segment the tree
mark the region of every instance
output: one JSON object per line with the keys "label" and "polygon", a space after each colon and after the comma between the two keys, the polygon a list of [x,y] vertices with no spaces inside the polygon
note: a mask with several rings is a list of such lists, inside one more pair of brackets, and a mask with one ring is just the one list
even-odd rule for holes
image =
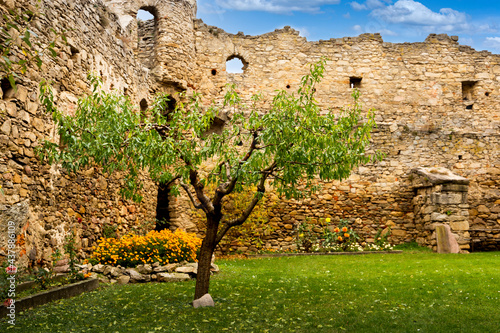
{"label": "tree", "polygon": [[[325,59],[311,66],[310,73],[303,77],[297,95],[281,91],[273,100],[270,110],[260,114],[256,108],[256,96],[251,107],[244,106],[234,88],[229,86],[222,106],[212,105],[205,110],[200,103],[200,96],[195,94],[187,104],[179,103],[175,109],[167,113],[169,98],[164,95],[158,96],[147,117],[144,121],[128,99],[122,96],[105,93],[99,89],[99,79],[92,77],[93,94],[81,100],[75,116],[65,116],[55,108],[50,88],[43,87],[42,102],[58,124],[62,145],[45,141],[42,156],[51,163],[56,162],[72,172],[95,163],[102,166],[105,172],[124,171],[126,175],[122,195],[140,201],[139,170],[147,170],[154,181],[171,185],[173,194],[179,194],[179,188],[184,189],[195,208],[202,210],[206,217],[206,229],[200,252],[197,279],[194,298],[199,298],[208,292],[211,260],[215,248],[230,228],[243,224],[266,191],[266,185],[288,198],[300,196],[317,189],[316,180],[346,179],[355,166],[370,161],[371,157],[365,154],[374,122],[373,113],[369,112],[362,123],[361,109],[358,99],[359,93],[355,90],[353,94],[355,105],[335,115],[330,112],[322,115],[314,98],[315,86],[323,76]],[[255,188],[252,198],[239,216],[228,219],[223,210],[224,200],[229,194]],[[227,119],[222,130],[215,132],[210,129],[216,118],[221,117],[225,110]],[[215,166],[207,171],[202,167],[208,162]],[[212,196],[207,193],[208,186],[216,187]],[[300,184],[305,184],[306,192],[300,190]]]}

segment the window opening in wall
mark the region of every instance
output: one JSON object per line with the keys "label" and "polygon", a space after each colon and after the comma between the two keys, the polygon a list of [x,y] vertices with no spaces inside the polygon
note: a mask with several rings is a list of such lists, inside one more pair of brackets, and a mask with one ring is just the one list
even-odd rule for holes
{"label": "window opening in wall", "polygon": [[488,97],[490,96],[490,92],[485,92],[485,96]]}
{"label": "window opening in wall", "polygon": [[226,64],[226,69],[227,73],[242,73],[247,69],[248,65],[248,64],[243,58],[239,56],[233,55],[228,58]]}
{"label": "window opening in wall", "polygon": [[473,108],[473,104],[469,105],[467,105],[466,108],[468,110],[472,110]]}
{"label": "window opening in wall", "polygon": [[465,100],[473,100],[474,98],[474,89],[477,83],[476,81],[465,81],[463,82],[462,83],[462,99]]}
{"label": "window opening in wall", "polygon": [[462,155],[458,155],[458,159],[461,160],[462,160]]}
{"label": "window opening in wall", "polygon": [[355,88],[359,89],[361,88],[361,84],[362,78],[358,77],[350,77],[350,88]]}
{"label": "window opening in wall", "polygon": [[137,18],[143,21],[153,20],[154,19],[154,15],[149,11],[148,10],[140,9],[137,13]]}
{"label": "window opening in wall", "polygon": [[157,199],[156,214],[156,219],[155,230],[160,231],[169,228],[170,224],[169,203],[169,197],[170,187],[166,184],[160,184],[158,187]]}
{"label": "window opening in wall", "polygon": [[158,17],[156,8],[151,6],[147,6],[141,8],[137,13],[137,57],[145,67],[152,69],[154,66],[156,45],[157,33],[157,22],[156,18]]}
{"label": "window opening in wall", "polygon": [[286,88],[289,89],[292,87],[289,85],[287,85]]}
{"label": "window opening in wall", "polygon": [[146,99],[142,99],[140,102],[140,106],[141,114],[145,114],[145,112],[146,112],[148,108],[148,104]]}
{"label": "window opening in wall", "polygon": [[211,72],[211,73],[214,77],[217,73],[217,70],[216,69],[212,69]]}

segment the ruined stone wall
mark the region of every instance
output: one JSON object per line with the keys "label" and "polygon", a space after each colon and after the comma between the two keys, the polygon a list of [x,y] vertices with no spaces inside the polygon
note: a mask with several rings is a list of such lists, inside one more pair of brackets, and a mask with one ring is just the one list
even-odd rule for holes
{"label": "ruined stone wall", "polygon": [[[106,5],[117,17],[123,33],[130,42],[130,46],[138,52],[138,35],[144,36],[144,26],[141,27],[142,32],[138,32],[137,14],[138,10],[143,9],[148,11],[155,16],[156,43],[154,54],[154,59],[148,59],[152,64],[151,73],[154,77],[159,90],[163,92],[162,85],[168,88],[175,87],[178,91],[187,89],[192,86],[194,69],[195,49],[193,29],[193,20],[196,15],[196,0],[104,0]],[[139,47],[144,40],[140,39]]]}
{"label": "ruined stone wall", "polygon": [[[153,85],[148,72],[136,59],[132,48],[127,45],[128,41],[115,15],[108,11],[102,2],[82,0],[48,0],[42,2],[39,11],[42,15],[35,21],[33,29],[38,36],[35,41],[45,44],[54,39],[50,29],[66,33],[68,46],[59,39],[56,44],[57,58],[44,56],[41,71],[33,65],[17,83],[17,93],[3,84],[0,105],[0,181],[4,194],[0,194],[0,221],[3,226],[10,219],[16,220],[19,257],[19,265],[27,265],[28,258],[49,261],[56,247],[61,249],[69,230],[75,230],[77,245],[82,256],[91,251],[91,247],[103,233],[115,231],[120,234],[145,227],[143,222],[155,220],[156,187],[145,179],[145,201],[139,205],[123,200],[118,194],[121,180],[119,175],[104,175],[95,167],[74,175],[65,173],[55,165],[41,164],[35,155],[35,149],[44,138],[58,139],[51,118],[43,112],[38,102],[38,85],[42,79],[52,80],[58,107],[70,113],[75,111],[77,98],[90,91],[86,78],[90,71],[102,76],[104,89],[127,95],[136,103],[143,98],[150,99],[149,87]],[[5,252],[4,232],[0,238],[0,258]],[[10,5],[18,7],[30,3],[29,1],[18,1]]]}
{"label": "ruined stone wall", "polygon": [[[353,85],[361,90],[361,100],[365,109],[375,108],[378,127],[373,134],[371,149],[386,152],[386,157],[382,162],[361,167],[346,181],[326,184],[321,192],[307,200],[280,202],[270,218],[279,230],[268,239],[280,239],[279,245],[290,246],[294,228],[308,216],[317,220],[321,217],[347,218],[355,222],[357,231],[369,241],[378,228],[392,227],[392,242],[397,243],[419,239],[419,232],[415,227],[412,200],[415,194],[410,186],[409,173],[415,167],[445,167],[471,181],[469,200],[470,204],[471,225],[480,223],[492,227],[499,225],[500,171],[499,140],[500,111],[500,56],[485,51],[478,52],[466,46],[458,45],[457,38],[444,35],[431,35],[422,43],[391,44],[383,42],[379,34],[365,34],[358,37],[334,39],[309,43],[295,31],[287,27],[259,36],[245,36],[242,32],[234,35],[196,20],[197,77],[196,88],[208,97],[207,101],[222,98],[226,83],[236,83],[240,92],[247,100],[252,93],[262,92],[264,100],[270,101],[278,89],[296,90],[302,76],[308,72],[309,65],[324,56],[328,58],[323,81],[318,85],[316,97],[325,112],[333,112],[352,102],[351,95]],[[246,67],[242,74],[230,74],[225,71],[226,60],[235,57],[241,58]]]}
{"label": "ruined stone wall", "polygon": [[[86,75],[92,71],[102,76],[105,89],[128,95],[140,107],[145,109],[156,92],[200,91],[205,97],[205,102],[221,101],[226,83],[236,83],[244,99],[262,91],[264,112],[276,89],[296,90],[302,76],[308,72],[309,65],[324,56],[328,57],[324,79],[317,89],[317,100],[326,112],[334,112],[351,102],[351,85],[360,88],[364,109],[375,108],[378,127],[373,133],[371,149],[387,153],[382,162],[357,168],[348,180],[325,184],[322,191],[302,201],[287,201],[270,194],[266,208],[272,228],[263,238],[264,244],[273,248],[293,246],[294,228],[306,219],[319,230],[322,218],[331,217],[334,222],[343,217],[351,220],[362,237],[370,241],[378,228],[391,227],[394,243],[419,239],[412,201],[415,195],[409,176],[412,168],[442,166],[470,180],[469,195],[469,224],[498,229],[500,208],[500,134],[500,56],[459,45],[454,37],[430,35],[424,43],[386,44],[377,33],[310,43],[289,27],[259,36],[233,35],[194,19],[196,12],[196,0],[43,0],[40,10],[44,15],[36,21],[34,29],[43,44],[53,40],[52,28],[67,34],[69,45],[57,42],[58,58],[44,57],[42,70],[33,67],[19,80],[17,92],[10,91],[3,83],[0,104],[0,181],[5,195],[0,194],[0,210],[2,226],[7,219],[16,218],[21,265],[29,258],[49,260],[54,249],[61,246],[68,231],[75,229],[82,256],[90,252],[91,247],[104,231],[115,228],[121,233],[148,227],[143,224],[155,218],[158,187],[145,179],[144,203],[136,204],[121,199],[117,192],[120,185],[120,175],[104,175],[95,167],[70,176],[55,166],[41,164],[35,156],[35,148],[43,138],[52,137],[57,140],[52,120],[41,111],[38,101],[38,85],[42,78],[54,81],[58,107],[74,113],[78,97],[89,91]],[[196,231],[197,214],[193,213],[188,198],[172,198],[168,199],[171,223],[191,231]],[[240,57],[246,66],[243,74],[228,74],[225,69],[226,59]],[[138,24],[136,20],[137,11],[142,8],[153,13],[156,19]],[[5,6],[20,6],[31,1],[4,1]],[[244,250],[254,250],[255,244],[233,244]]]}

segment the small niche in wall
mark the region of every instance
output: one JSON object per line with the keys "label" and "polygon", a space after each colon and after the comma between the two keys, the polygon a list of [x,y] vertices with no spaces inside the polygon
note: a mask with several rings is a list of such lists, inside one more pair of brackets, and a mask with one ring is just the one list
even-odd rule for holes
{"label": "small niche in wall", "polygon": [[1,80],[2,99],[6,100],[7,99],[11,96],[14,91],[14,90],[11,85],[9,80],[6,78],[5,78]]}
{"label": "small niche in wall", "polygon": [[233,55],[229,57],[228,56],[226,63],[226,69],[227,73],[238,74],[238,73],[242,73],[246,70],[248,66],[248,62],[245,61],[241,56]]}
{"label": "small niche in wall", "polygon": [[467,100],[473,100],[474,98],[474,88],[476,87],[477,83],[476,81],[463,81],[462,84],[462,100],[466,101]]}
{"label": "small niche in wall", "polygon": [[358,77],[350,77],[350,81],[349,84],[350,88],[353,88],[360,89],[361,87],[362,78]]}
{"label": "small niche in wall", "polygon": [[287,86],[286,84],[286,88],[289,89],[292,87],[288,84]]}
{"label": "small niche in wall", "polygon": [[80,52],[78,49],[73,46],[70,46],[71,58],[73,60],[77,60],[78,56],[78,55]]}
{"label": "small niche in wall", "polygon": [[473,104],[469,104],[471,105],[467,105],[466,108],[468,110],[472,110],[473,108]]}
{"label": "small niche in wall", "polygon": [[485,96],[488,97],[489,97],[491,93],[489,92],[485,92]]}
{"label": "small niche in wall", "polygon": [[212,69],[211,72],[211,73],[214,77],[217,73],[217,70],[216,69]]}

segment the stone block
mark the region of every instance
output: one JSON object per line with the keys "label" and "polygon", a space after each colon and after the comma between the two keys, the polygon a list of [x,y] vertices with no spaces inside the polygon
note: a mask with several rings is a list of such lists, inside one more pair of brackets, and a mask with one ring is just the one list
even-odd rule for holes
{"label": "stone block", "polygon": [[391,231],[392,235],[393,236],[398,237],[402,237],[406,236],[407,232],[404,230],[395,229]]}
{"label": "stone block", "polygon": [[158,273],[157,276],[157,280],[160,282],[177,282],[190,280],[190,276],[188,274],[180,273]]}
{"label": "stone block", "polygon": [[175,270],[175,272],[179,273],[192,274],[197,274],[197,268],[193,267],[189,267],[181,266],[182,267],[177,267]]}
{"label": "stone block", "polygon": [[450,226],[453,231],[462,231],[469,230],[469,222],[467,221],[464,221],[460,222],[450,222]]}
{"label": "stone block", "polygon": [[468,192],[469,187],[468,185],[458,184],[443,184],[442,187],[442,191],[453,192]]}
{"label": "stone block", "polygon": [[122,275],[120,276],[119,276],[116,280],[118,284],[128,284],[131,278],[129,278],[131,277],[126,275]]}
{"label": "stone block", "polygon": [[141,282],[145,281],[145,279],[143,275],[139,273],[136,269],[132,268],[127,268],[125,271],[130,277],[131,282]]}
{"label": "stone block", "polygon": [[462,203],[462,198],[463,198],[461,193],[433,193],[431,197],[433,203],[447,205],[459,204]]}
{"label": "stone block", "polygon": [[431,215],[431,220],[434,221],[446,221],[448,219],[448,215],[444,214],[436,213],[438,212],[433,212]]}
{"label": "stone block", "polygon": [[451,233],[450,226],[444,224],[436,226],[437,253],[459,253],[460,249],[455,235]]}
{"label": "stone block", "polygon": [[214,302],[211,296],[208,293],[206,294],[200,298],[193,301],[193,306],[194,308],[207,307],[214,307]]}

